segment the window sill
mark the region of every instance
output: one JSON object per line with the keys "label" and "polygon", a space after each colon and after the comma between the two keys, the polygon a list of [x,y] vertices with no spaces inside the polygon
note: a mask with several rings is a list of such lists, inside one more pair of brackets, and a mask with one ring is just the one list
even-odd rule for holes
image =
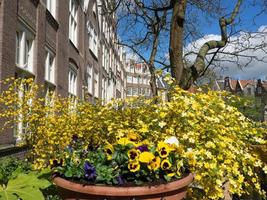
{"label": "window sill", "polygon": [[98,58],[93,51],[89,48],[89,51],[93,58],[97,61],[98,61]]}
{"label": "window sill", "polygon": [[45,80],[45,84],[47,84],[47,85],[55,88],[56,86],[56,84],[55,83],[50,81],[46,79]]}
{"label": "window sill", "polygon": [[69,41],[71,45],[75,50],[79,55],[79,51],[77,47],[72,41],[70,38]]}
{"label": "window sill", "polygon": [[46,19],[55,30],[57,31],[59,27],[59,25],[57,21],[54,17],[47,8],[46,10]]}
{"label": "window sill", "polygon": [[15,145],[7,145],[4,147],[0,148],[0,157],[3,157],[12,155],[22,152],[28,151],[29,149],[29,147],[27,146],[16,147]]}
{"label": "window sill", "polygon": [[32,71],[29,71],[28,69],[21,67],[23,66],[16,65],[16,71],[21,75],[24,77],[30,78],[34,78],[35,76]]}

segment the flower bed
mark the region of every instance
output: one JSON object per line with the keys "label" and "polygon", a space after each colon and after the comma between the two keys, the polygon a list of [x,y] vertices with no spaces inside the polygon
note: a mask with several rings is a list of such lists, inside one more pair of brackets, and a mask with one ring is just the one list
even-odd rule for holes
{"label": "flower bed", "polygon": [[[267,166],[261,160],[257,154],[253,153],[250,145],[266,144],[264,138],[267,129],[248,119],[234,107],[227,103],[235,100],[227,93],[210,91],[206,93],[200,92],[195,94],[191,94],[178,88],[174,88],[169,102],[159,102],[155,104],[153,100],[142,99],[129,99],[125,101],[115,101],[106,105],[92,105],[88,103],[55,97],[47,104],[43,98],[35,98],[30,94],[25,96],[19,107],[14,107],[15,103],[20,100],[18,96],[14,91],[15,87],[10,87],[8,91],[0,95],[1,108],[5,108],[6,112],[1,112],[0,117],[11,118],[18,120],[17,116],[23,113],[23,120],[27,122],[27,130],[29,134],[25,135],[25,141],[33,145],[34,168],[39,169],[49,166],[53,161],[62,159],[62,167],[67,168],[67,155],[61,155],[76,136],[82,141],[82,149],[91,152],[96,151],[101,162],[109,162],[108,151],[113,161],[118,158],[114,152],[118,151],[118,145],[125,149],[122,160],[128,173],[135,177],[139,173],[150,172],[148,166],[162,174],[163,171],[167,173],[159,177],[167,181],[168,177],[178,169],[177,164],[182,159],[182,174],[187,169],[196,174],[193,185],[202,190],[204,196],[196,198],[223,199],[225,183],[229,185],[228,192],[241,196],[255,191],[264,197],[264,192],[261,188],[259,177],[257,173],[258,169],[267,172]],[[168,156],[170,164],[162,158],[162,152],[157,150],[161,141],[174,136],[178,141],[175,153],[178,158],[174,161]],[[75,169],[76,165],[71,166],[71,170],[62,169],[61,173],[71,177],[70,172],[84,178],[86,170],[92,172],[96,164],[90,156],[89,163],[84,161],[78,166],[79,170]],[[117,163],[114,167],[102,167],[101,173],[105,175],[98,176],[97,167],[95,179],[101,179],[106,185],[109,180],[114,185],[113,179],[119,175],[115,176]],[[136,152],[145,143],[149,150],[144,158],[154,159],[150,152],[156,157],[153,165],[142,162],[137,163],[130,158],[135,152],[140,158],[141,153]],[[137,143],[141,142],[141,145],[121,145],[119,141],[132,140],[135,136]],[[174,167],[173,171],[163,170],[165,163],[167,170],[170,165]],[[154,182],[156,175],[151,177],[151,181],[147,180],[142,182]],[[95,173],[87,173],[88,178]],[[174,176],[179,179],[177,172]],[[158,156],[161,161],[156,161]],[[172,154],[172,151],[166,153]]]}

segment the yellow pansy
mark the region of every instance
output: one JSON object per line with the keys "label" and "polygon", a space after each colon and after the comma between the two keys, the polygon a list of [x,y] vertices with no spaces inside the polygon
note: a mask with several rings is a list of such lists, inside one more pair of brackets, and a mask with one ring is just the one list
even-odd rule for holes
{"label": "yellow pansy", "polygon": [[140,163],[139,162],[135,160],[136,161],[130,161],[128,164],[128,168],[131,172],[135,172],[140,170]]}
{"label": "yellow pansy", "polygon": [[168,177],[172,177],[176,175],[175,174],[173,171],[172,173],[168,173],[167,175]]}
{"label": "yellow pansy", "polygon": [[104,150],[105,148],[106,157],[107,155],[107,160],[111,160],[112,158],[113,152],[114,154],[114,149],[112,145],[108,143],[105,147]]}
{"label": "yellow pansy", "polygon": [[149,163],[147,167],[148,167],[148,169],[156,171],[157,170],[160,168],[160,160],[161,162],[160,157],[156,156],[158,157],[153,158],[150,163]]}
{"label": "yellow pansy", "polygon": [[128,139],[129,138],[124,137],[122,138],[118,138],[120,139],[116,142],[119,144],[123,146],[125,146],[129,144],[135,145],[136,144]]}
{"label": "yellow pansy", "polygon": [[127,136],[129,140],[134,142],[138,140],[139,139],[139,135],[137,133],[133,132],[129,132]]}
{"label": "yellow pansy", "polygon": [[170,160],[164,159],[161,163],[161,167],[163,170],[167,170],[171,168],[172,164],[168,161]]}
{"label": "yellow pansy", "polygon": [[131,160],[135,160],[138,159],[140,152],[139,150],[134,149],[130,149],[127,154],[128,154],[128,158]]}
{"label": "yellow pansy", "polygon": [[174,148],[170,145],[164,142],[159,142],[157,148],[157,150],[161,158],[166,158],[169,154],[170,152],[175,150],[175,148]]}
{"label": "yellow pansy", "polygon": [[149,163],[155,158],[154,154],[153,154],[150,152],[142,152],[139,156],[139,161],[143,163]]}

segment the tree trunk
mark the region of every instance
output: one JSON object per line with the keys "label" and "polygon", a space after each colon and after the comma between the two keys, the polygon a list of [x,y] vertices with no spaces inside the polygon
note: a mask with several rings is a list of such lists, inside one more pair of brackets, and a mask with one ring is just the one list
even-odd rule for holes
{"label": "tree trunk", "polygon": [[175,83],[179,86],[182,79],[184,66],[183,59],[183,50],[184,30],[184,25],[187,0],[174,0],[173,11],[171,22],[170,31],[170,42],[169,53],[170,57],[171,73],[172,77],[175,79]]}

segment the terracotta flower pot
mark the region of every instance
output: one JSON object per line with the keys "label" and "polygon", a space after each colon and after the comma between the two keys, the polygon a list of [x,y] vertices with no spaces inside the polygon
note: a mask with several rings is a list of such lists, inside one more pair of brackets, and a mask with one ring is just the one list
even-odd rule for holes
{"label": "terracotta flower pot", "polygon": [[147,200],[182,200],[186,195],[188,185],[193,181],[193,174],[189,174],[189,175],[179,180],[171,182],[166,184],[162,184],[153,186],[145,186],[127,187],[123,187],[91,185],[85,185],[72,182],[56,176],[53,180],[56,185],[58,186],[61,197],[65,200],[142,200],[140,199]]}

